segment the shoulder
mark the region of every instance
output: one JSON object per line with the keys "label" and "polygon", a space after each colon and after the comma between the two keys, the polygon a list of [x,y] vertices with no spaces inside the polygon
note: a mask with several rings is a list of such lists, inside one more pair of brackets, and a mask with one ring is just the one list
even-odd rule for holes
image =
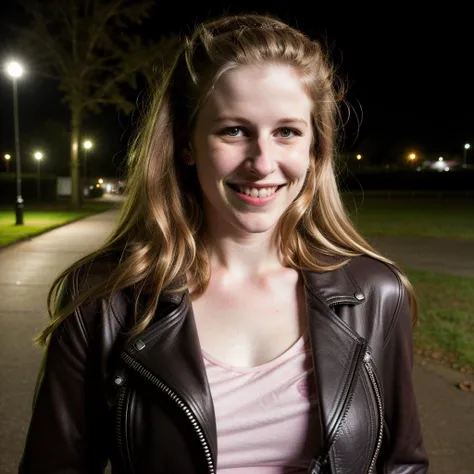
{"label": "shoulder", "polygon": [[363,294],[369,296],[375,294],[382,298],[398,298],[404,290],[404,286],[400,277],[399,270],[393,265],[373,257],[364,255],[352,258],[345,267],[360,288]]}
{"label": "shoulder", "polygon": [[404,288],[399,272],[394,266],[374,257],[363,255],[348,259],[341,256],[325,256],[323,262],[327,269],[319,272],[310,271],[306,273],[306,282],[314,292],[318,293],[329,304],[340,301],[347,301],[353,298],[355,302],[367,301],[375,299],[395,299],[399,297]]}
{"label": "shoulder", "polygon": [[114,261],[112,256],[101,256],[90,260],[78,262],[69,268],[66,278],[63,281],[63,288],[71,298],[75,298],[87,291],[107,281],[113,271],[116,267],[118,261]]}
{"label": "shoulder", "polygon": [[[108,271],[111,267],[108,262],[96,261],[83,264],[70,268],[59,287],[55,303],[54,318],[48,329],[45,364],[43,371],[62,369],[61,377],[70,380],[72,378],[92,380],[98,384],[107,379],[113,371],[128,335],[126,320],[131,317],[130,305],[123,292],[102,296],[91,293],[99,284],[107,281]],[[109,295],[110,303],[106,302]]]}
{"label": "shoulder", "polygon": [[107,256],[107,258],[99,258],[80,265],[70,271],[59,286],[56,301],[56,312],[65,314],[64,321],[59,325],[57,334],[63,337],[67,335],[82,339],[84,343],[88,343],[105,333],[114,334],[124,331],[127,326],[126,319],[130,298],[126,290],[107,293],[107,290],[98,291],[102,288],[106,287],[109,280],[110,275],[118,262]]}
{"label": "shoulder", "polygon": [[380,330],[383,326],[384,340],[388,340],[392,332],[394,326],[402,319],[405,327],[411,327],[411,313],[409,300],[410,300],[408,289],[403,282],[401,276],[402,272],[393,265],[369,256],[360,256],[352,259],[346,266],[348,272],[360,288],[365,297],[363,305],[366,314],[370,316],[374,325],[379,326]]}

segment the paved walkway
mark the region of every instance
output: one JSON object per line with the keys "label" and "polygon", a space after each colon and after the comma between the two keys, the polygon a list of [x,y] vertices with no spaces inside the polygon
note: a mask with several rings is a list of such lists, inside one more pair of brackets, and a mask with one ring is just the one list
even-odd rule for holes
{"label": "paved walkway", "polygon": [[398,263],[404,268],[409,268],[432,271],[447,274],[474,278],[474,242],[466,240],[456,240],[421,237],[373,237],[369,239],[371,244],[385,256],[390,258]]}
{"label": "paved walkway", "polygon": [[106,212],[70,224],[0,251],[0,473],[17,473],[19,459],[22,452],[31,413],[31,405],[34,385],[43,350],[33,346],[31,340],[47,323],[48,319],[46,304],[46,297],[50,286],[57,275],[76,260],[85,255],[105,240],[115,221],[117,215],[113,212]]}
{"label": "paved walkway", "polygon": [[[79,258],[94,249],[107,237],[115,222],[116,212],[110,211],[71,224],[0,251],[0,473],[16,473],[25,438],[31,411],[32,394],[42,352],[31,344],[31,339],[47,323],[46,304],[46,294],[53,280],[58,273]],[[474,393],[463,392],[453,387],[456,383],[463,380],[463,376],[454,371],[420,361],[415,368],[414,379],[425,437],[425,442],[430,453],[432,466],[429,474],[472,474],[474,463]],[[463,274],[473,259],[466,262],[466,253],[449,255],[449,262],[444,261],[446,246],[413,247],[409,254],[406,246],[400,250],[395,241],[378,242],[378,248],[396,260],[411,267],[427,261],[433,270],[449,269]]]}

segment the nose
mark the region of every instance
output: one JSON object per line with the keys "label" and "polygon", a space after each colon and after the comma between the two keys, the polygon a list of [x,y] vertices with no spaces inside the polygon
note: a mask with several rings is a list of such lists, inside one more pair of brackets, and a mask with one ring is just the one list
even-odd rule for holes
{"label": "nose", "polygon": [[249,151],[249,157],[247,160],[248,171],[259,178],[267,176],[274,172],[278,166],[275,157],[275,150],[272,151],[270,143],[263,138],[258,138],[253,141],[251,148]]}

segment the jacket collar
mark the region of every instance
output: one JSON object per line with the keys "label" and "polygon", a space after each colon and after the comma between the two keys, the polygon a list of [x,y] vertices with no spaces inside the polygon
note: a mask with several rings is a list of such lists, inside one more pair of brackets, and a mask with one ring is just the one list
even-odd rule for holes
{"label": "jacket collar", "polygon": [[[319,399],[321,437],[330,445],[336,434],[348,402],[349,394],[366,342],[361,338],[344,322],[334,313],[334,306],[343,303],[355,305],[363,303],[365,297],[350,272],[350,263],[339,268],[324,272],[302,271],[305,287],[306,307],[316,383]],[[209,386],[202,357],[200,345],[189,296],[186,291],[181,293],[165,294],[161,297],[158,312],[163,308],[155,323],[150,325],[146,330],[126,346],[125,352],[135,359],[150,373],[154,375],[181,397],[196,416],[210,447],[214,460],[217,460],[217,439],[215,415]]]}
{"label": "jacket collar", "polygon": [[338,432],[349,404],[350,398],[363,357],[367,342],[351,329],[335,312],[335,306],[339,304],[358,305],[363,303],[365,297],[350,271],[350,263],[340,268],[325,272],[303,272],[306,296],[306,308],[310,339],[312,349],[313,365],[318,396],[320,420],[320,429],[321,439],[325,441],[321,452],[327,453]]}
{"label": "jacket collar", "polygon": [[[357,304],[363,301],[365,297],[360,287],[357,283],[349,270],[351,260],[338,257],[320,255],[321,263],[334,266],[343,265],[338,268],[321,272],[317,272],[310,270],[303,270],[302,274],[305,285],[313,295],[317,295],[329,306],[341,303],[350,303]],[[164,292],[160,298],[160,302],[178,305],[183,299],[186,292],[174,293]],[[182,279],[166,288],[169,290],[177,288],[186,282]]]}
{"label": "jacket collar", "polygon": [[365,296],[349,270],[350,263],[333,270],[321,272],[307,271],[302,272],[304,282],[307,289],[313,296],[317,296],[320,299],[328,306],[332,306],[341,303],[357,304],[362,302],[365,298]]}

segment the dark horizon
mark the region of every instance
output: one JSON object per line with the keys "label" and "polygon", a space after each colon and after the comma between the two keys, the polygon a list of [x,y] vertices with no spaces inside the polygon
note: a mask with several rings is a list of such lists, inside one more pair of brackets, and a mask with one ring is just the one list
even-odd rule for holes
{"label": "dark horizon", "polygon": [[[440,153],[461,157],[463,144],[474,140],[472,112],[474,102],[470,89],[472,77],[470,55],[474,41],[469,37],[468,15],[453,7],[416,13],[407,9],[383,12],[360,8],[352,10],[340,5],[311,7],[295,2],[283,9],[263,1],[256,6],[249,2],[240,2],[221,7],[209,2],[190,8],[184,12],[175,7],[164,13],[157,6],[142,36],[156,38],[161,34],[188,32],[196,22],[221,13],[253,12],[274,14],[329,46],[329,55],[348,88],[347,99],[352,109],[345,131],[341,149],[347,153],[368,155],[372,163],[392,162],[396,157],[414,151],[422,155]],[[20,123],[22,142],[21,158],[24,169],[34,171],[35,165],[29,157],[31,153],[28,137],[36,134],[47,135],[43,130],[54,129],[58,121],[67,132],[69,115],[54,82],[27,74],[19,83]],[[89,115],[84,122],[84,135],[93,137],[98,146],[91,153],[91,167],[99,166],[103,172],[115,173],[125,155],[129,138],[133,131],[132,118],[107,108],[100,116]],[[12,89],[11,80],[3,73],[0,81],[1,117],[0,151],[2,160],[0,170],[4,170],[3,155],[14,151]],[[24,20],[14,2],[10,2],[3,9],[3,24]],[[5,27],[0,33],[0,47],[2,63],[9,57],[11,41]],[[44,171],[56,169],[58,165],[44,160]]]}

